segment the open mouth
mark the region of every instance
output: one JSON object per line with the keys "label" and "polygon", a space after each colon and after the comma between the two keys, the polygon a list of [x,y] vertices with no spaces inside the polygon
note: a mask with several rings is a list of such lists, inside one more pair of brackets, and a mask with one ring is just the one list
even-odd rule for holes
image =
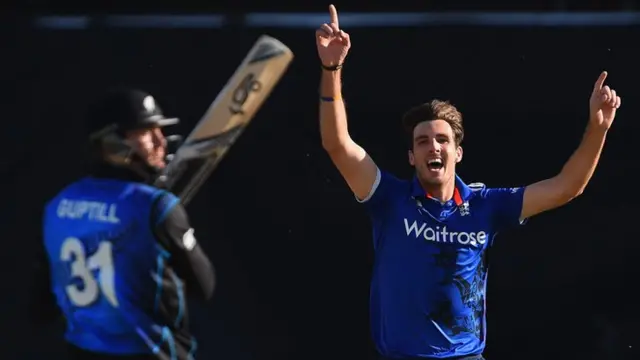
{"label": "open mouth", "polygon": [[442,159],[431,159],[433,160],[429,160],[427,164],[427,168],[432,171],[438,171],[442,169],[443,168],[443,164]]}

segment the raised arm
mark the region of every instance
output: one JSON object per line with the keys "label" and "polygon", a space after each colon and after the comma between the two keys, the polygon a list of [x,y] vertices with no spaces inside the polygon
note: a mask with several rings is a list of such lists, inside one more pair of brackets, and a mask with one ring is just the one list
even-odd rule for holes
{"label": "raised arm", "polygon": [[527,218],[548,210],[562,206],[581,194],[586,187],[594,172],[597,165],[604,145],[607,132],[611,126],[621,102],[615,91],[608,86],[604,86],[604,82],[607,76],[607,72],[603,72],[596,82],[590,100],[590,118],[587,128],[580,145],[566,163],[558,175],[554,177],[533,184],[526,187],[524,194],[521,219]]}
{"label": "raised arm", "polygon": [[336,8],[330,4],[331,23],[322,25],[316,32],[316,39],[319,57],[322,63],[322,73],[320,91],[320,128],[323,147],[327,151],[333,162],[355,195],[361,200],[366,198],[370,193],[376,180],[378,172],[377,166],[365,150],[351,139],[348,130],[346,110],[342,99],[341,82],[341,69],[350,47],[350,39],[348,34],[340,30]]}

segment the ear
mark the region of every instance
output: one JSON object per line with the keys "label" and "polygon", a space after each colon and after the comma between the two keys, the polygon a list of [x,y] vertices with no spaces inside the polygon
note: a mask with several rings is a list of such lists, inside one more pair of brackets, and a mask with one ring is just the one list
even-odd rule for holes
{"label": "ear", "polygon": [[412,150],[409,150],[408,152],[408,156],[409,162],[411,166],[415,166],[415,158]]}
{"label": "ear", "polygon": [[463,154],[463,150],[461,146],[458,146],[456,150],[456,163],[458,163],[462,160]]}

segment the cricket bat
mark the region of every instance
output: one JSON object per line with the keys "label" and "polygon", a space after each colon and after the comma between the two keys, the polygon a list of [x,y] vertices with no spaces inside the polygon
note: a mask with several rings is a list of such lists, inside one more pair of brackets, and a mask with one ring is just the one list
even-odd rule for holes
{"label": "cricket bat", "polygon": [[168,189],[181,199],[182,204],[186,205],[198,191],[254,117],[257,112],[286,71],[294,56],[292,50],[275,38],[263,35],[255,43],[240,65],[191,132],[178,148],[170,161],[155,182],[156,186]]}

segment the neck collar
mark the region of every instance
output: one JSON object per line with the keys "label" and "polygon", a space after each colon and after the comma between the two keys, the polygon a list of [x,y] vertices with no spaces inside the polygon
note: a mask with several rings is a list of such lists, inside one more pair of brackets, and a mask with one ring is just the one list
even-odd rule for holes
{"label": "neck collar", "polygon": [[[456,173],[455,178],[455,186],[454,190],[453,199],[456,205],[459,206],[470,199],[472,197],[473,193],[469,187],[464,183],[460,177]],[[412,193],[411,193],[414,198],[429,198],[433,199],[433,197],[425,191],[419,181],[417,176],[414,176],[412,187]]]}

